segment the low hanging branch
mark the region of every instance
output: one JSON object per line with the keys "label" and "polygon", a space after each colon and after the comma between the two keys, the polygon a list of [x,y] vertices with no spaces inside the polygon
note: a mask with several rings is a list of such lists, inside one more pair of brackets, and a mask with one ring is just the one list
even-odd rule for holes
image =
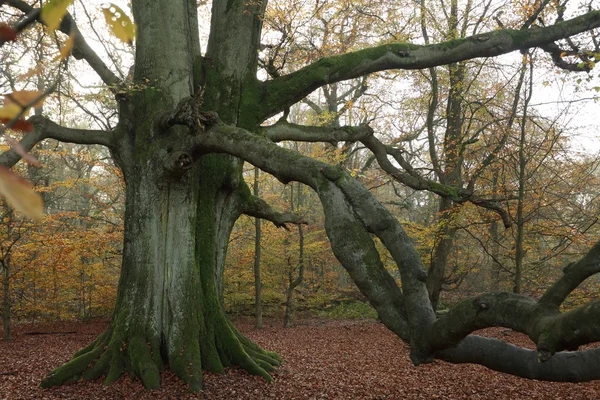
{"label": "low hanging branch", "polygon": [[[24,151],[28,152],[38,143],[46,139],[53,139],[64,142],[79,144],[96,144],[110,147],[114,146],[115,132],[110,132],[99,130],[91,130],[68,128],[59,125],[44,117],[38,116],[34,116],[26,120],[34,126],[33,131],[24,135],[19,144]],[[12,149],[0,154],[0,165],[10,168],[18,162],[23,156],[16,151]]]}
{"label": "low hanging branch", "polygon": [[[278,146],[269,140],[239,128],[217,122],[211,128],[192,136],[188,145],[189,152],[196,158],[205,153],[225,153],[240,157],[283,180],[302,182],[312,187],[320,197],[325,213],[326,230],[336,256],[377,311],[383,323],[411,345],[411,358],[415,364],[431,361],[435,357],[457,363],[475,362],[496,370],[528,378],[558,381],[578,381],[600,379],[600,369],[596,368],[600,359],[600,349],[565,353],[579,345],[600,339],[600,331],[593,323],[600,315],[600,301],[595,301],[568,313],[560,313],[556,304],[558,291],[562,297],[567,290],[564,283],[559,285],[562,289],[549,288],[547,299],[554,299],[551,306],[548,300],[538,302],[520,295],[489,293],[464,302],[437,321],[429,303],[424,282],[426,275],[411,241],[395,218],[361,185],[340,168],[323,163]],[[473,331],[488,326],[504,326],[527,334],[539,345],[537,350],[523,349],[498,340],[469,335]],[[572,285],[597,270],[600,245],[596,245],[582,260],[566,269],[566,280]],[[377,236],[392,255],[401,273],[402,292],[383,266],[371,235]],[[594,316],[586,321],[584,316]]]}

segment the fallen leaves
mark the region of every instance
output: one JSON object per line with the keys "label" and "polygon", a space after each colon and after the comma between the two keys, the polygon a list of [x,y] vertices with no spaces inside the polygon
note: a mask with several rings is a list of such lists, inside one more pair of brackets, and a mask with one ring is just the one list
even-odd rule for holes
{"label": "fallen leaves", "polygon": [[[505,400],[528,399],[534,400],[599,399],[600,382],[578,384],[552,383],[528,380],[493,372],[481,366],[469,365],[453,365],[441,362],[415,367],[410,363],[407,346],[382,325],[373,321],[338,321],[306,320],[291,329],[281,328],[281,321],[265,320],[265,329],[258,331],[253,329],[251,320],[238,321],[237,326],[250,338],[266,348],[277,351],[286,362],[273,374],[274,382],[268,383],[239,369],[228,369],[224,375],[205,373],[205,388],[201,393],[189,394],[184,384],[169,371],[162,373],[161,389],[149,392],[145,390],[139,381],[126,376],[106,387],[101,380],[94,382],[79,382],[56,388],[42,390],[38,386],[43,375],[67,360],[76,350],[92,341],[107,326],[106,322],[79,323],[67,322],[37,325],[17,325],[14,329],[17,338],[12,342],[0,344],[0,397],[13,400],[38,398],[51,399],[205,399],[209,400],[228,399],[260,400],[267,399],[330,399],[334,400],[357,399],[442,399],[463,400],[492,399]],[[528,340],[525,336],[500,329],[488,329],[483,334],[499,337],[521,345],[527,344]],[[78,331],[71,335],[43,335],[29,336],[22,333],[33,330],[58,332]]]}

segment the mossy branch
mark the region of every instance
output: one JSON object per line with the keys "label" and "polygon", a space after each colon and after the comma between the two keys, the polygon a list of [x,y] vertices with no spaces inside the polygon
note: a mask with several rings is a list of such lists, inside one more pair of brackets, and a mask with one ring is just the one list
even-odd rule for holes
{"label": "mossy branch", "polygon": [[408,43],[390,43],[340,55],[323,58],[293,73],[265,82],[260,117],[263,120],[289,107],[323,85],[359,77],[375,72],[390,69],[423,69],[480,57],[492,57],[518,50],[549,45],[558,40],[576,35],[600,27],[600,11],[592,11],[580,16],[546,27],[535,27],[521,30],[505,29],[429,45],[420,45]]}

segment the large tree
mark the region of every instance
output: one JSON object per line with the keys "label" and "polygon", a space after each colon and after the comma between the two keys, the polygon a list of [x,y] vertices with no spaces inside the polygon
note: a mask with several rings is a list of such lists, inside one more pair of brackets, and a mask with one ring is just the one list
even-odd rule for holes
{"label": "large tree", "polygon": [[[69,362],[46,376],[43,386],[58,385],[73,379],[105,377],[111,383],[127,371],[140,378],[147,388],[159,387],[161,369],[168,367],[195,390],[201,389],[202,369],[221,372],[225,366],[238,365],[267,379],[279,360],[275,354],[263,350],[241,335],[224,315],[219,299],[222,271],[230,232],[236,219],[243,213],[282,224],[302,222],[296,216],[277,212],[250,192],[240,171],[244,159],[284,182],[297,181],[314,188],[324,207],[326,228],[334,253],[379,314],[384,324],[410,345],[413,363],[418,364],[440,358],[454,362],[473,362],[516,375],[547,380],[576,381],[600,378],[600,350],[561,352],[600,338],[600,325],[594,322],[600,311],[600,300],[567,313],[558,312],[563,299],[584,279],[600,270],[600,243],[587,256],[565,268],[565,274],[538,302],[516,294],[487,294],[461,303],[444,317],[436,319],[426,288],[427,277],[412,243],[395,218],[363,187],[340,167],[323,163],[277,145],[280,140],[319,141],[361,141],[377,154],[380,164],[399,155],[376,139],[369,127],[307,127],[281,122],[263,128],[263,122],[288,108],[321,86],[388,69],[422,69],[541,46],[550,51],[561,51],[556,41],[600,27],[600,11],[594,11],[545,27],[533,26],[530,20],[520,29],[504,29],[430,45],[394,42],[339,55],[326,57],[293,72],[262,82],[257,76],[262,23],[267,1],[213,0],[207,49],[201,53],[196,0],[131,0],[137,31],[132,91],[94,52],[80,33],[77,37],[73,55],[86,61],[114,93],[119,112],[119,124],[110,132],[65,128],[40,115],[29,119],[36,128],[20,141],[27,151],[46,138],[82,144],[105,145],[122,171],[126,184],[125,236],[121,274],[114,316],[108,329]],[[457,201],[483,202],[468,189],[457,189],[424,179],[412,173],[397,173],[395,178],[418,189],[428,189]],[[528,334],[537,345],[537,350],[522,349],[497,340],[468,334],[485,326],[505,326]],[[378,237],[394,258],[402,278],[402,290],[384,268],[372,238]],[[0,0],[0,4],[23,12],[21,28],[39,17],[35,9],[22,0]],[[0,163],[12,167],[22,156],[12,149],[0,156]],[[69,15],[59,28],[66,33],[79,30]]]}

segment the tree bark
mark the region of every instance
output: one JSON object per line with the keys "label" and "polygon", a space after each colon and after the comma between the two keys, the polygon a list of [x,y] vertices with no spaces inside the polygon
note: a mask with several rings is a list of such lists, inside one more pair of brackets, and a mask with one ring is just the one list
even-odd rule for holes
{"label": "tree bark", "polygon": [[[299,248],[298,246],[298,264],[294,267],[290,263],[288,273],[288,286],[286,292],[286,301],[284,317],[284,327],[287,328],[291,326],[293,307],[293,295],[295,290],[303,281],[305,265],[304,254],[304,235],[303,226],[300,224],[298,228]],[[303,199],[302,196],[302,188],[298,182],[296,185],[296,199],[294,199],[294,182],[291,186],[290,203],[292,212],[302,206]],[[293,277],[297,272],[297,277]]]}
{"label": "tree bark", "polygon": [[[131,0],[137,34],[133,91],[122,93],[118,80],[78,35],[75,47],[117,96],[120,123],[111,134],[61,128],[41,118],[32,119],[37,131],[25,135],[21,143],[27,151],[44,138],[57,136],[66,141],[108,146],[126,181],[126,201],[124,255],[115,311],[110,327],[70,361],[44,378],[43,387],[83,378],[93,379],[106,374],[106,382],[113,382],[126,371],[140,378],[147,388],[158,388],[161,368],[168,367],[194,390],[201,388],[202,369],[219,372],[234,364],[265,378],[279,361],[276,355],[262,350],[243,336],[228,321],[219,302],[224,261],[229,235],[237,217],[253,202],[256,214],[269,213],[263,205],[257,206],[241,176],[241,157],[286,182],[296,180],[314,188],[324,206],[326,230],[335,254],[388,327],[411,345],[411,358],[415,364],[431,361],[436,356],[459,362],[474,361],[506,371],[525,352],[527,361],[513,369],[524,376],[550,379],[570,367],[588,366],[598,357],[591,351],[574,356],[553,353],[600,336],[595,324],[568,338],[570,322],[585,321],[583,316],[600,313],[599,301],[568,314],[558,315],[559,303],[585,271],[570,271],[539,306],[520,298],[489,295],[484,299],[473,299],[451,314],[458,318],[437,320],[429,301],[421,261],[409,238],[397,221],[368,191],[341,169],[277,146],[263,136],[254,134],[265,119],[282,111],[318,87],[378,71],[395,68],[410,69],[426,68],[543,45],[600,26],[600,12],[596,11],[547,27],[519,30],[506,29],[435,45],[391,43],[338,56],[327,57],[285,76],[262,83],[257,80],[257,57],[266,2],[249,2],[245,0],[213,1],[210,31],[206,55],[200,53],[196,0]],[[543,359],[561,368],[532,365],[534,351],[498,351],[503,348],[481,338],[462,338],[469,331],[489,324],[516,326],[535,340]],[[373,238],[377,236],[389,251],[401,272],[402,290],[386,271]],[[169,120],[169,115],[190,99],[194,101],[187,123]],[[21,156],[10,150],[0,157],[0,162],[13,165]],[[510,304],[519,305],[513,318],[505,318]],[[69,16],[60,27],[67,33],[73,22]],[[21,1],[8,2],[19,9],[31,8]],[[452,155],[459,142],[444,143]],[[430,331],[448,339],[441,343],[429,335]],[[486,349],[493,349],[493,359],[485,360]],[[212,114],[212,126],[201,125]],[[597,368],[584,377],[598,376]],[[586,267],[585,263],[573,266],[577,270]],[[449,115],[461,116],[449,108]]]}
{"label": "tree bark", "polygon": [[11,341],[11,326],[10,322],[11,318],[10,286],[10,256],[7,256],[5,260],[2,263],[3,270],[4,274],[3,285],[3,327],[4,331],[3,340],[6,341]]}
{"label": "tree bark", "polygon": [[[261,221],[259,218],[255,218],[255,246],[253,270],[254,274],[255,294],[255,329],[262,329],[262,289],[260,268],[261,256]],[[255,166],[254,173],[253,195],[257,197],[259,196],[259,169]]]}
{"label": "tree bark", "polygon": [[[78,378],[94,379],[105,374],[107,383],[113,382],[126,371],[140,378],[147,389],[160,386],[160,372],[166,365],[195,391],[202,387],[202,369],[222,373],[224,367],[237,365],[270,381],[269,373],[279,362],[277,355],[263,350],[240,334],[226,317],[220,301],[223,268],[230,232],[249,199],[250,192],[241,175],[242,161],[226,155],[205,154],[192,164],[184,146],[190,136],[190,130],[180,126],[166,127],[161,125],[159,116],[202,87],[205,108],[218,112],[227,123],[253,128],[257,124],[244,101],[244,87],[252,85],[257,78],[250,79],[248,69],[255,65],[262,10],[243,1],[213,2],[213,23],[205,63],[201,60],[198,38],[196,4],[193,0],[133,1],[133,11],[138,27],[134,80],[144,87],[131,95],[130,106],[122,109],[120,134],[111,147],[112,156],[122,170],[126,184],[125,230],[122,268],[114,314],[110,327],[90,345],[78,352],[71,361],[49,374],[41,383],[45,388]],[[231,30],[232,20],[236,20],[239,29]],[[242,56],[238,51],[243,48],[248,50]]]}

